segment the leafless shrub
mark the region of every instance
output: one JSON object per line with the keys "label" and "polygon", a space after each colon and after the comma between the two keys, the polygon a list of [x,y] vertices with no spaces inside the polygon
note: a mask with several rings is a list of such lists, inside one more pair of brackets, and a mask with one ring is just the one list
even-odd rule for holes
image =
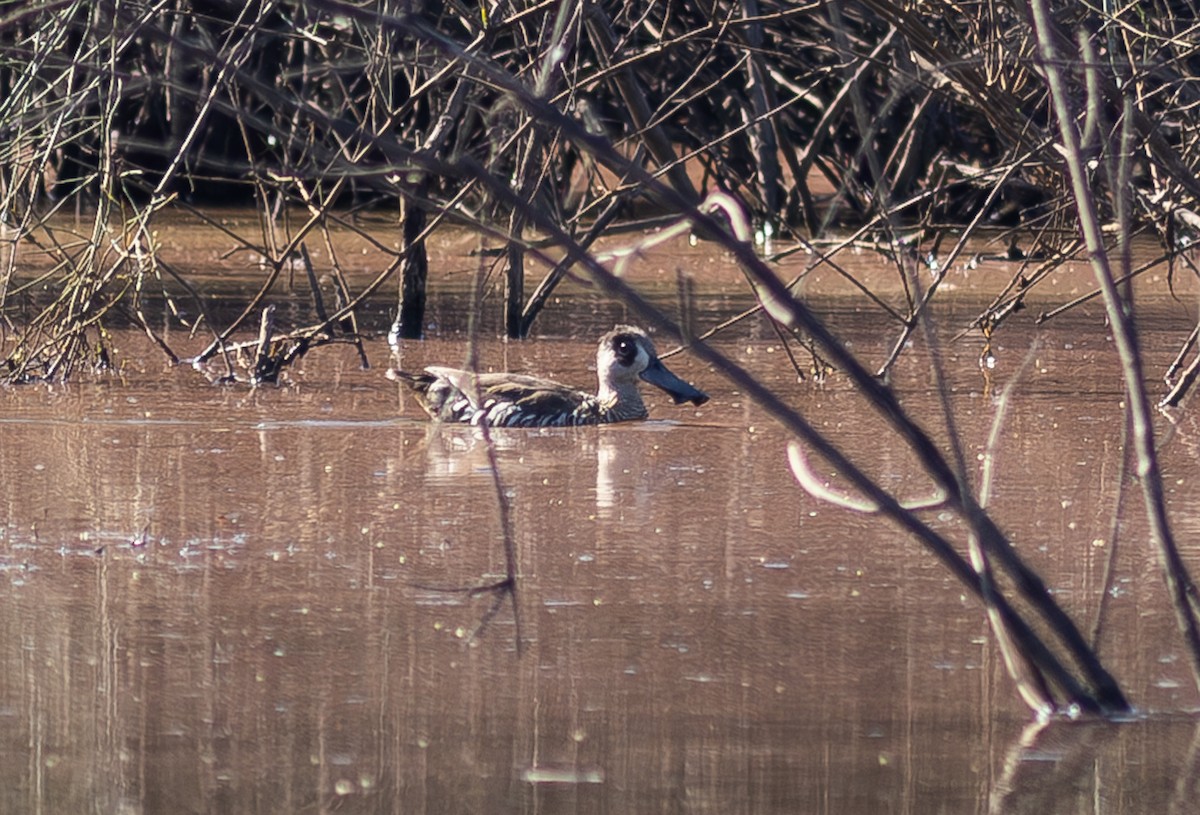
{"label": "leafless shrub", "polygon": [[[506,331],[524,335],[567,268],[548,257],[551,270],[527,295],[530,208],[586,245],[619,218],[674,211],[715,189],[733,194],[762,228],[803,241],[854,223],[901,269],[918,248],[943,275],[981,227],[1008,224],[1034,230],[1036,267],[1020,270],[976,322],[992,332],[1048,274],[1081,250],[1063,163],[1024,3],[900,4],[886,0],[801,4],[767,2],[593,3],[416,6],[396,1],[367,8],[337,0],[268,0],[237,7],[123,0],[90,3],[45,1],[8,8],[0,20],[0,212],[7,227],[0,298],[11,344],[2,351],[8,381],[65,377],[78,365],[104,363],[110,310],[150,328],[139,307],[185,271],[163,266],[152,236],[151,222],[163,208],[217,201],[254,202],[263,215],[261,235],[252,248],[267,259],[268,278],[241,315],[225,325],[209,325],[215,355],[261,311],[282,268],[354,208],[401,205],[403,244],[383,276],[315,324],[285,334],[305,347],[346,337],[333,328],[393,275],[402,277],[397,336],[420,335],[426,286],[424,236],[447,218],[506,241]],[[1090,94],[1097,104],[1080,108],[1081,149],[1097,168],[1117,128],[1127,132],[1128,230],[1160,241],[1164,258],[1192,263],[1181,251],[1196,228],[1196,51],[1186,34],[1187,9],[1162,1],[1144,14],[1130,8],[1113,18],[1079,5],[1061,4],[1054,15],[1059,32],[1088,31],[1058,44],[1068,64],[1097,68],[1068,76],[1069,93]],[[41,281],[64,296],[22,321],[7,304],[25,294],[19,259],[36,254],[50,267]],[[942,279],[938,275],[923,297],[880,314],[898,327],[897,353]],[[1115,225],[1115,191],[1092,169],[1101,223]],[[68,238],[52,215],[85,212],[92,226]],[[948,255],[935,257],[950,229],[959,233]],[[666,199],[646,177],[662,178],[674,197]],[[310,214],[300,225],[288,222],[293,207]],[[817,263],[836,262],[836,250],[818,255]]]}

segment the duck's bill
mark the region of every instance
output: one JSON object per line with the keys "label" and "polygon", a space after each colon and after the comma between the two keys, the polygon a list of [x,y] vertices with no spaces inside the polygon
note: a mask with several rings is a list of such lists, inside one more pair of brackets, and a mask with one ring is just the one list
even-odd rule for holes
{"label": "duck's bill", "polygon": [[709,400],[709,396],[678,377],[667,369],[661,362],[656,359],[640,374],[641,378],[668,393],[673,399],[675,404],[691,402],[698,407]]}

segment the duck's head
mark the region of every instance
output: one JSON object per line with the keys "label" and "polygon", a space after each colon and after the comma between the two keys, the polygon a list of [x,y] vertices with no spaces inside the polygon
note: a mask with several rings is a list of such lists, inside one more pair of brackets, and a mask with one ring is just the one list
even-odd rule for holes
{"label": "duck's head", "polygon": [[649,337],[642,329],[625,325],[619,325],[605,335],[600,341],[597,353],[597,370],[602,392],[609,390],[619,393],[637,385],[638,378],[648,382],[668,393],[677,405],[689,401],[698,406],[708,401],[708,395],[684,381],[668,370],[659,359],[653,344]]}

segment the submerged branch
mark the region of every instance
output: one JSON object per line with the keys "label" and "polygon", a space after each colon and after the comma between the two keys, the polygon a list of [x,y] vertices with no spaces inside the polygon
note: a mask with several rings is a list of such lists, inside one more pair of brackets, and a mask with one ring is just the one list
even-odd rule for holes
{"label": "submerged branch", "polygon": [[[815,473],[801,443],[793,441],[788,444],[788,460],[792,473],[801,487],[815,499],[839,508],[865,514],[878,514],[881,509],[880,504],[867,500],[857,499],[834,490]],[[939,509],[946,506],[946,496],[940,491],[929,498],[899,502],[899,507],[908,512],[918,512]]]}

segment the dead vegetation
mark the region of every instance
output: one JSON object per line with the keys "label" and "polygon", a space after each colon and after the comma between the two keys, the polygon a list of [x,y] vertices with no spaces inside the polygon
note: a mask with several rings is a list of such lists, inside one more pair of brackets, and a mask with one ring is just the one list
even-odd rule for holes
{"label": "dead vegetation", "polygon": [[[366,291],[349,291],[334,257],[330,270],[344,292],[315,325],[295,327],[280,338],[279,358],[336,338],[358,304],[400,278],[396,335],[420,335],[428,274],[423,238],[447,220],[505,243],[492,274],[503,283],[506,332],[523,336],[570,265],[561,246],[541,242],[549,228],[585,250],[616,223],[675,216],[713,190],[732,194],[783,250],[853,227],[897,267],[917,256],[935,267],[934,285],[881,317],[895,325],[900,349],[921,307],[979,229],[1019,228],[1027,259],[976,323],[988,333],[1019,307],[1029,291],[1083,249],[1061,146],[1026,4],[850,2],[800,4],[756,2],[438,4],[384,3],[367,8],[337,0],[224,4],[59,1],[8,5],[0,17],[0,211],[5,229],[0,282],[6,380],[58,379],[107,359],[105,323],[134,321],[154,335],[141,307],[186,283],[188,270],[165,266],[154,240],[155,219],[167,208],[202,219],[206,203],[253,205],[262,215],[258,237],[229,236],[267,259],[261,293],[226,325],[199,321],[219,354],[237,331],[252,331],[285,265],[302,260],[305,247],[365,209],[398,212],[402,248]],[[1049,18],[1071,98],[1079,100],[1075,123],[1105,241],[1111,249],[1145,235],[1160,244],[1162,262],[1193,265],[1186,248],[1197,226],[1196,56],[1189,3],[1157,2],[1108,17],[1083,5],[1060,3]],[[50,269],[36,282],[59,295],[30,309],[21,262],[34,254]],[[53,215],[78,214],[91,226],[66,235]],[[815,257],[814,263],[833,262],[844,243]]]}

